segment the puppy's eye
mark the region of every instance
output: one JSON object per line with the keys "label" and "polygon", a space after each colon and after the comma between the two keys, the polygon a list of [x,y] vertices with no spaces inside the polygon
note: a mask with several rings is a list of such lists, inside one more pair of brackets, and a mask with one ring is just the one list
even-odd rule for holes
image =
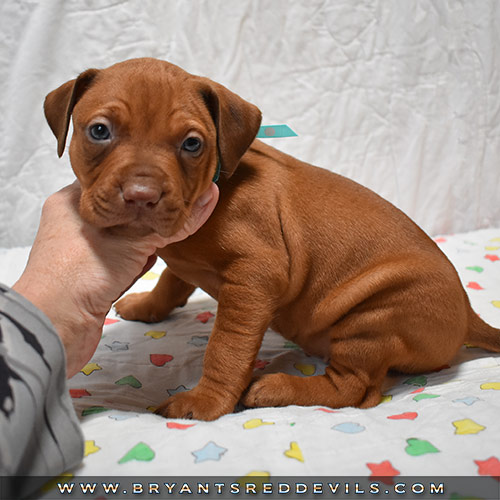
{"label": "puppy's eye", "polygon": [[97,141],[104,141],[108,140],[111,136],[111,134],[107,126],[101,123],[99,123],[92,125],[89,129],[89,133],[92,139],[96,140]]}
{"label": "puppy's eye", "polygon": [[182,149],[190,153],[195,153],[199,151],[201,149],[202,143],[200,139],[196,137],[190,137],[186,139],[182,145]]}

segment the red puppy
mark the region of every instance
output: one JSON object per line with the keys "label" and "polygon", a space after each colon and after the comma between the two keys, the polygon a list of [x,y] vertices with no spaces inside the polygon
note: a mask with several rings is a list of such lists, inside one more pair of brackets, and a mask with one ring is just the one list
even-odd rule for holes
{"label": "red puppy", "polygon": [[[218,301],[218,312],[206,352],[202,377],[195,389],[169,397],[157,410],[165,416],[211,420],[232,411],[240,397],[246,406],[318,405],[370,407],[380,402],[382,382],[389,368],[410,373],[430,371],[448,363],[465,341],[500,353],[500,331],[489,326],[474,313],[454,268],[432,240],[398,209],[369,190],[341,176],[307,164],[255,140],[262,116],[256,107],[212,81],[192,75],[171,64],[153,59],[134,59],[103,70],[89,70],[48,94],[45,105],[46,118],[58,141],[58,153],[62,156],[71,115],[74,127],[70,150],[71,164],[82,186],[81,215],[90,223],[136,234],[154,231],[167,236],[182,226],[198,196],[207,189],[220,165],[220,201],[209,221],[192,237],[157,252],[169,264],[152,293],[126,295],[115,308],[124,319],[160,322],[176,307],[184,304],[196,287],[201,287]],[[265,331],[269,326],[313,354],[330,360],[324,375],[304,377],[275,373],[252,380],[253,367]]]}

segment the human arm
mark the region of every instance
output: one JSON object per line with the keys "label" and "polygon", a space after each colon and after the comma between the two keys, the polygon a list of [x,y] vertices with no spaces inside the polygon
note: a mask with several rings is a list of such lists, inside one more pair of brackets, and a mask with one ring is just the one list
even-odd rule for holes
{"label": "human arm", "polygon": [[[6,483],[14,489],[21,485],[12,478],[16,475],[35,475],[47,478],[61,473],[80,463],[83,453],[83,438],[68,392],[66,377],[77,373],[91,357],[99,341],[105,317],[115,299],[133,283],[153,262],[156,249],[193,234],[207,219],[217,203],[218,191],[214,183],[198,202],[185,227],[172,238],[166,239],[153,235],[139,240],[93,229],[83,222],[78,214],[79,186],[74,184],[51,196],[44,206],[38,232],[25,270],[13,289],[0,285],[0,498]],[[30,489],[25,480],[21,484]],[[22,492],[13,489],[16,495]]]}
{"label": "human arm", "polygon": [[25,271],[13,288],[46,314],[58,332],[64,345],[67,362],[67,377],[73,376],[88,362],[97,347],[105,318],[114,301],[139,277],[154,263],[156,249],[183,239],[192,234],[208,219],[218,200],[218,188],[212,183],[208,191],[203,194],[194,207],[193,212],[183,229],[168,239],[154,234],[139,238],[115,233],[90,226],[81,219],[78,212],[80,189],[78,184],[74,183],[51,196],[44,205],[39,229]]}

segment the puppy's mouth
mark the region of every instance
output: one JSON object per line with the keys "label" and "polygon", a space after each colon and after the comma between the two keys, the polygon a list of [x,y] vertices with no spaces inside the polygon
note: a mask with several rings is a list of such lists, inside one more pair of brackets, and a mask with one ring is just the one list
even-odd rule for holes
{"label": "puppy's mouth", "polygon": [[80,211],[82,218],[94,226],[104,228],[115,228],[120,231],[139,236],[154,232],[164,237],[170,237],[183,226],[188,216],[186,205],[183,200],[165,191],[158,185],[151,182],[129,182],[111,189],[100,189],[84,191],[80,201]]}

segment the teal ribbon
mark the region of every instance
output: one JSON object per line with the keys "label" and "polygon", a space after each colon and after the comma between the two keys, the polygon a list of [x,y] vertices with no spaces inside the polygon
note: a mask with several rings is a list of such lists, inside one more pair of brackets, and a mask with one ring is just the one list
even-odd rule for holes
{"label": "teal ribbon", "polygon": [[282,125],[277,125],[261,126],[257,135],[257,138],[273,138],[294,137],[298,135],[286,124],[280,124]]}
{"label": "teal ribbon", "polygon": [[[275,138],[294,137],[298,135],[287,125],[283,124],[279,125],[261,126],[258,133],[256,137],[259,138]],[[216,183],[219,179],[221,170],[221,164],[219,159],[217,166],[215,174],[212,181]]]}

